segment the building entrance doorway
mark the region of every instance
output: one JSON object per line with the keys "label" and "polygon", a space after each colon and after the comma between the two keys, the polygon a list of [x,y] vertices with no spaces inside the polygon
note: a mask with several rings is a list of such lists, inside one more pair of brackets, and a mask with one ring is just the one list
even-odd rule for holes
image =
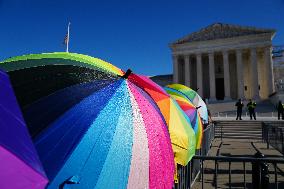
{"label": "building entrance doorway", "polygon": [[216,99],[219,100],[224,100],[224,94],[225,96],[224,91],[224,78],[217,78],[215,79],[216,83]]}

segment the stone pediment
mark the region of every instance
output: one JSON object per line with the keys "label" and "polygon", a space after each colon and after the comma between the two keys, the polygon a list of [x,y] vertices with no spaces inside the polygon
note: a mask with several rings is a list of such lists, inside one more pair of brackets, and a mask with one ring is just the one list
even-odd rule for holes
{"label": "stone pediment", "polygon": [[275,32],[275,30],[271,29],[263,29],[252,27],[248,27],[236,25],[219,23],[215,23],[204,28],[199,31],[190,34],[172,43],[173,45],[178,44],[182,44],[192,42],[203,41],[221,39],[237,37],[244,36],[262,34],[269,34],[269,32],[272,36]]}

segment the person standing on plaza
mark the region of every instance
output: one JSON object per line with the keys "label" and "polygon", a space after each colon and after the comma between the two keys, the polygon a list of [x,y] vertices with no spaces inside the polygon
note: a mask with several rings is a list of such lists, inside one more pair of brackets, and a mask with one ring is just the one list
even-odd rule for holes
{"label": "person standing on plaza", "polygon": [[278,113],[278,120],[280,120],[280,115],[282,118],[283,121],[284,119],[284,109],[283,105],[281,101],[280,100],[277,107]]}
{"label": "person standing on plaza", "polygon": [[249,111],[250,117],[250,119],[251,121],[253,116],[254,120],[256,120],[255,110],[256,104],[257,103],[251,100],[253,99],[250,99],[248,105],[247,103],[247,107]]}
{"label": "person standing on plaza", "polygon": [[241,115],[242,117],[242,109],[244,105],[241,99],[239,99],[237,103],[234,105],[237,106],[237,116],[236,120],[238,120],[239,117],[239,120],[242,120]]}

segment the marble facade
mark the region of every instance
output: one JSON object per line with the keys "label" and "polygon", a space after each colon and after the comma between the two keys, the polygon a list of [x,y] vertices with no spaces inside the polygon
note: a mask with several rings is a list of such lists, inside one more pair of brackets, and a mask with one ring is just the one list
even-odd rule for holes
{"label": "marble facade", "polygon": [[217,23],[200,30],[189,35],[170,44],[173,60],[173,82],[184,84],[194,89],[198,89],[198,93],[204,98],[211,100],[225,100],[243,98],[248,99],[252,98],[256,100],[261,99],[267,99],[269,95],[274,92],[274,83],[272,57],[272,39],[275,34],[275,30],[265,29],[260,29],[252,27],[247,27]]}

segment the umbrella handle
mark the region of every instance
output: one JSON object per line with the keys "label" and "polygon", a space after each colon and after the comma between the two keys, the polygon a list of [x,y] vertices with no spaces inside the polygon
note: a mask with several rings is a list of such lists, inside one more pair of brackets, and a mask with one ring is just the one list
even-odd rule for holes
{"label": "umbrella handle", "polygon": [[202,107],[203,106],[200,106],[196,107],[196,109],[198,109]]}
{"label": "umbrella handle", "polygon": [[71,177],[67,179],[62,183],[59,185],[59,189],[64,189],[64,186],[68,184],[79,184],[79,183],[78,179],[79,181],[78,177],[74,176],[71,176]]}

